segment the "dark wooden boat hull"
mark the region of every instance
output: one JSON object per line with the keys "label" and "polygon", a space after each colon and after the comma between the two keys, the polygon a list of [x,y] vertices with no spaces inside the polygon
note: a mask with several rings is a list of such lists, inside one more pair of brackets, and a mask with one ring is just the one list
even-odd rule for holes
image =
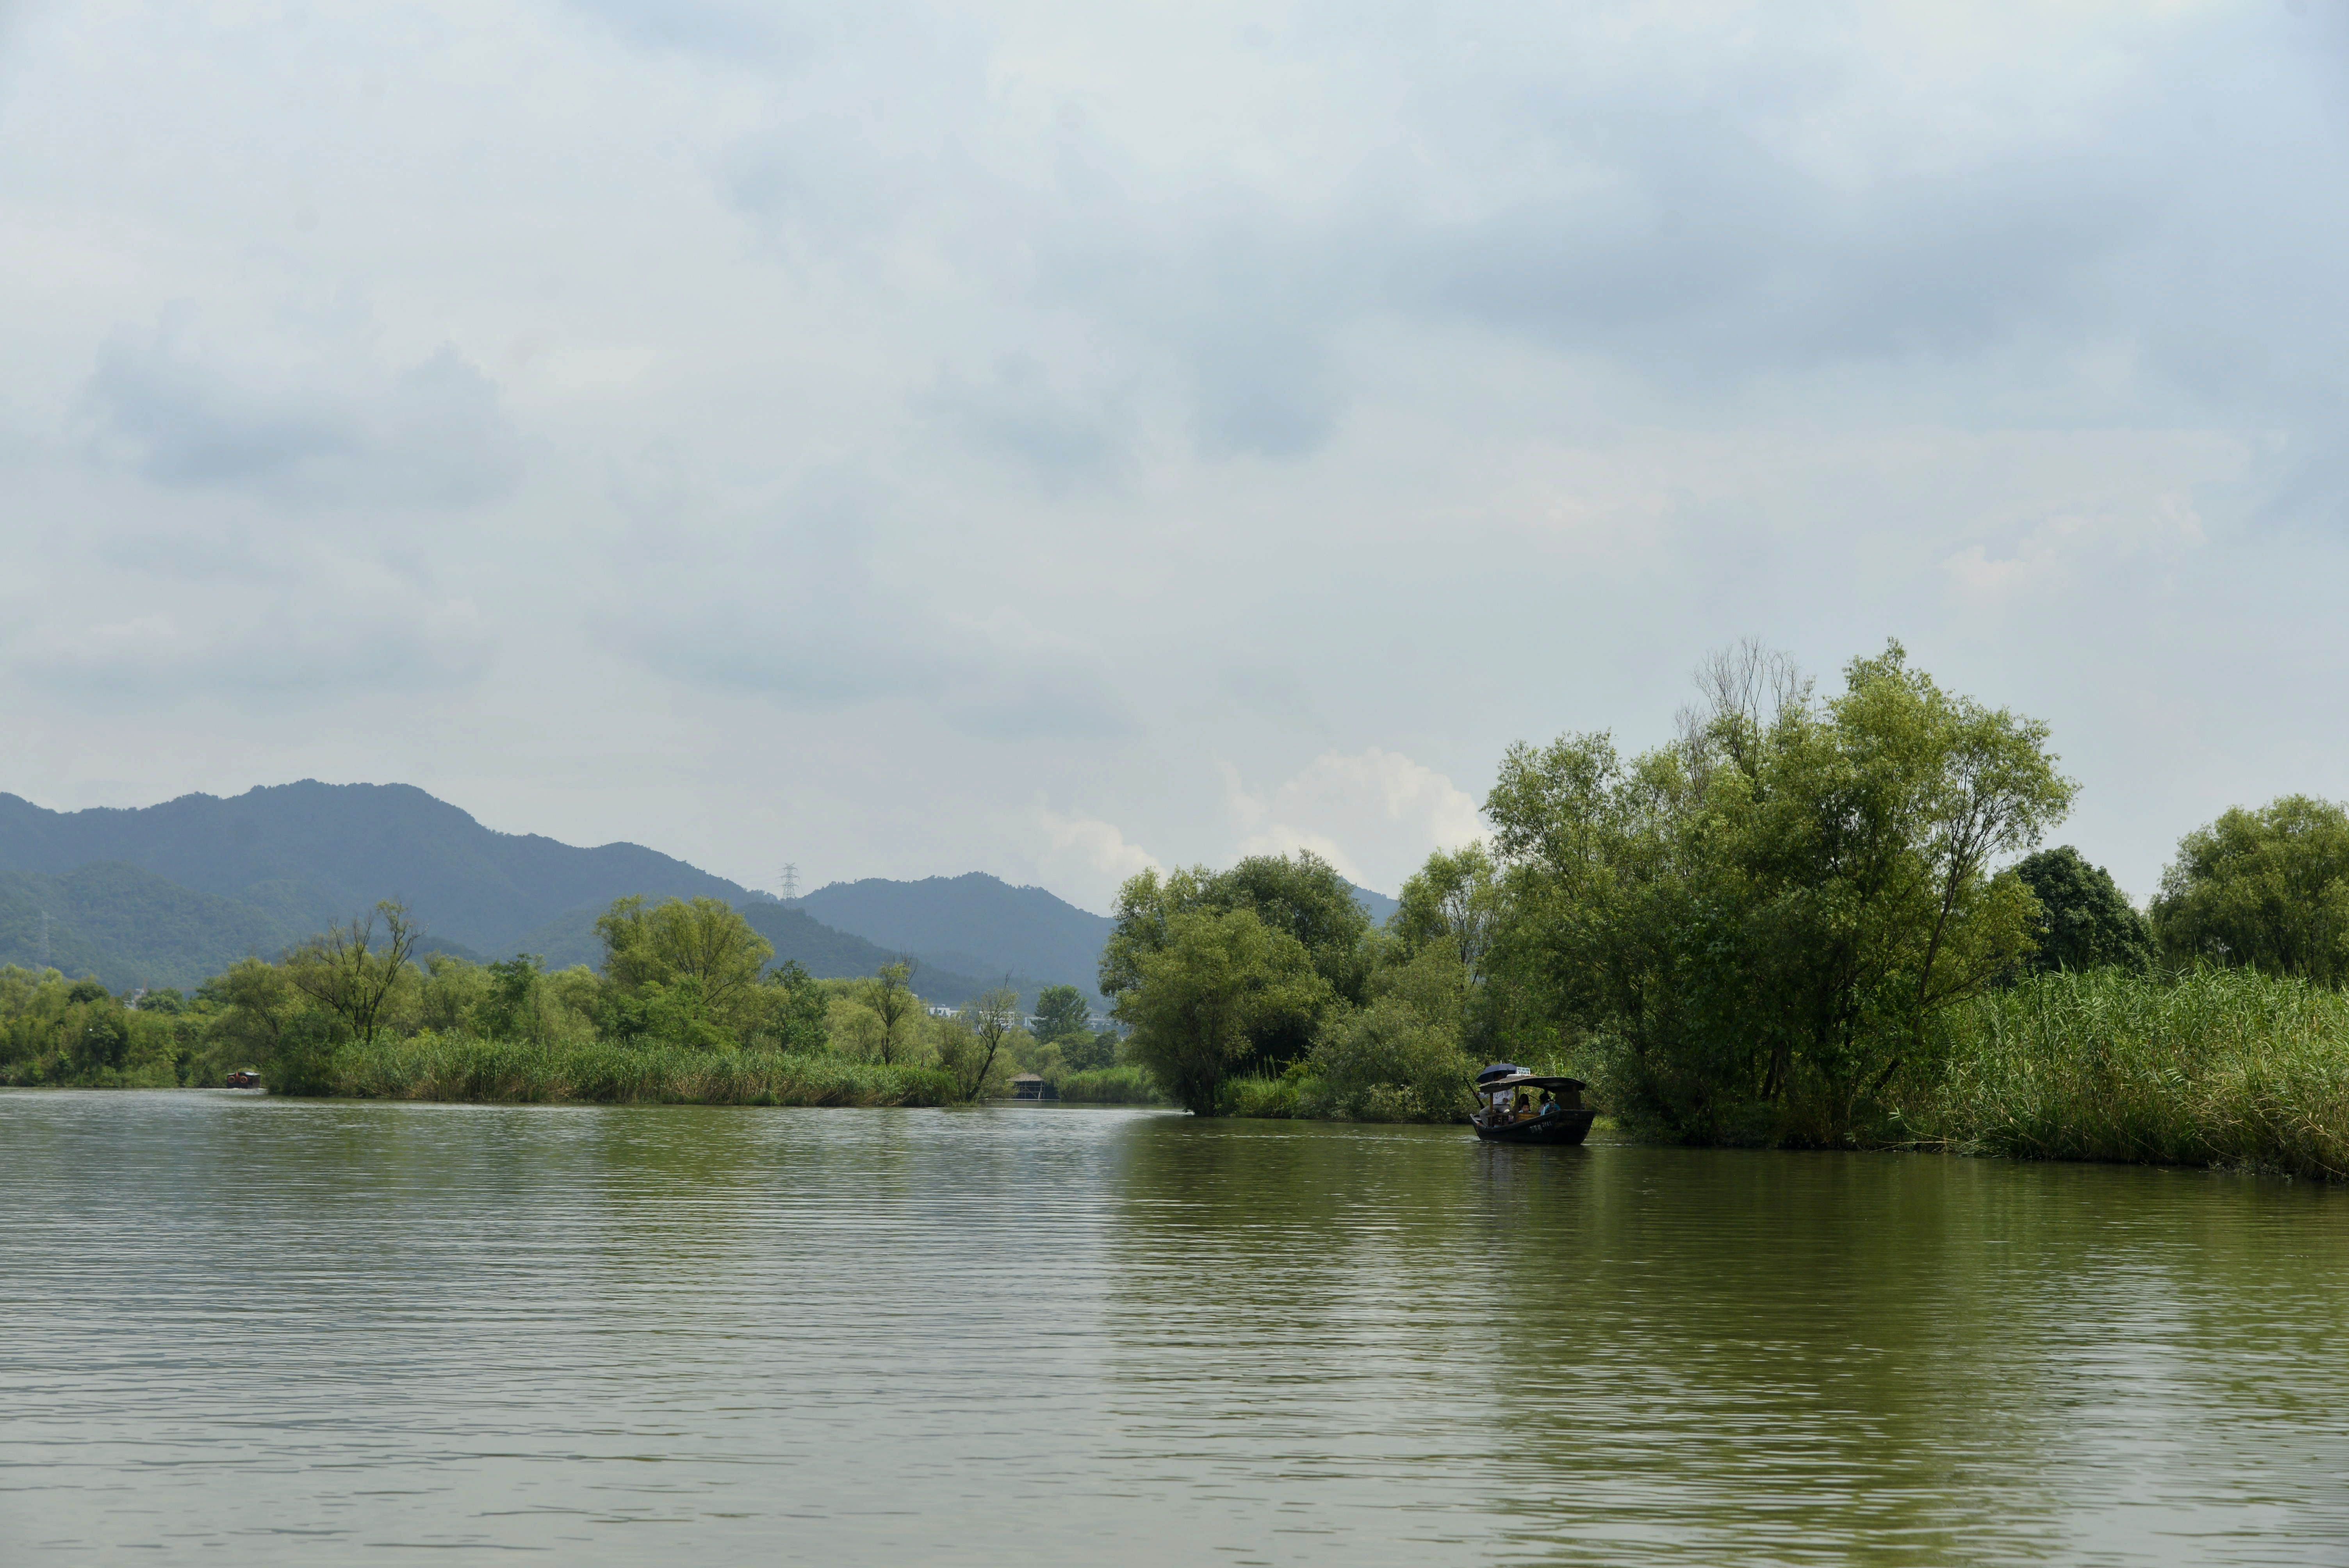
{"label": "dark wooden boat hull", "polygon": [[1478,1139],[1494,1142],[1572,1146],[1583,1143],[1597,1112],[1589,1109],[1574,1109],[1491,1128],[1473,1123]]}

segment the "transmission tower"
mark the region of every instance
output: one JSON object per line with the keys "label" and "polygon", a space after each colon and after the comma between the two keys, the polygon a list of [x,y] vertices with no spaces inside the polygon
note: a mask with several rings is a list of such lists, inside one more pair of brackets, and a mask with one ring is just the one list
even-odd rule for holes
{"label": "transmission tower", "polygon": [[798,896],[798,872],[795,864],[787,862],[781,871],[781,900],[786,903],[794,902]]}

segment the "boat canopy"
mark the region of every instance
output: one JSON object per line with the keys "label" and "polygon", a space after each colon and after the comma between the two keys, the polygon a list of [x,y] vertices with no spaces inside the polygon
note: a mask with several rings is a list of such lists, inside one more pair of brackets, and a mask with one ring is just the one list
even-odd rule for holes
{"label": "boat canopy", "polygon": [[1501,1093],[1526,1088],[1578,1093],[1587,1087],[1584,1081],[1564,1077],[1533,1075],[1519,1068],[1513,1074],[1490,1079],[1480,1074],[1477,1088],[1481,1093]]}
{"label": "boat canopy", "polygon": [[1481,1086],[1492,1080],[1526,1075],[1529,1069],[1515,1064],[1503,1062],[1490,1065],[1477,1075],[1476,1082]]}

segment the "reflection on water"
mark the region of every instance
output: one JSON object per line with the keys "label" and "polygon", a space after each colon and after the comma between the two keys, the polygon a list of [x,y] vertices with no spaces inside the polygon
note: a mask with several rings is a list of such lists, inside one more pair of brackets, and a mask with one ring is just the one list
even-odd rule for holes
{"label": "reflection on water", "polygon": [[1199,1563],[2344,1563],[2349,1553],[2349,1192],[2207,1173],[1893,1158],[1483,1146],[1458,1130],[1316,1127],[1049,1108],[906,1112],[303,1104],[219,1094],[0,1094],[0,1560],[434,1561],[523,1548],[571,1561]]}

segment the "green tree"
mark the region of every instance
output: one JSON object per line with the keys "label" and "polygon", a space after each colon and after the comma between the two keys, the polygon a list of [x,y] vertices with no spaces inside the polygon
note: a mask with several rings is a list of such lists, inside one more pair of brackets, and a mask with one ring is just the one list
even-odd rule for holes
{"label": "green tree", "polygon": [[2140,972],[2148,967],[2152,958],[2151,937],[2146,918],[2130,904],[2106,871],[2089,862],[2071,845],[2039,851],[2017,863],[2015,873],[2036,899],[2040,912],[2032,923],[2036,945],[2028,964],[2034,971],[2083,971],[2115,965]]}
{"label": "green tree", "polygon": [[417,999],[415,1020],[419,1027],[444,1033],[484,1026],[476,1013],[489,994],[489,975],[481,966],[451,954],[437,952],[426,955],[419,965],[424,974]]}
{"label": "green tree", "polygon": [[1121,1037],[1114,1028],[1103,1028],[1067,1041],[1061,1047],[1063,1063],[1072,1071],[1088,1071],[1110,1068],[1116,1064]]}
{"label": "green tree", "polygon": [[1680,744],[1625,762],[1603,735],[1511,750],[1487,806],[1505,872],[1505,903],[1492,954],[1567,1026],[1604,1048],[1621,1109],[1688,1137],[1842,1140],[1858,1103],[1932,1056],[1934,1017],[2007,975],[2030,948],[2033,900],[2002,859],[2029,848],[2068,806],[2075,787],[2056,771],[2044,725],[1943,692],[1895,645],[1847,666],[1844,692],[1823,704],[1758,650],[1746,648],[1706,671],[1707,704],[1689,717]]}
{"label": "green tree", "polygon": [[717,899],[668,900],[648,910],[642,896],[618,899],[595,924],[606,950],[603,971],[609,994],[606,1022],[621,1037],[649,1037],[710,1049],[733,1046],[765,1010],[758,990],[764,967],[772,955],[772,946],[735,910]]}
{"label": "green tree", "polygon": [[1139,873],[1121,888],[1112,931],[1104,945],[1098,973],[1102,995],[1112,1001],[1112,1013],[1123,1019],[1123,998],[1143,985],[1148,957],[1167,948],[1175,922],[1184,914],[1248,913],[1266,929],[1294,943],[1322,982],[1320,1005],[1307,1013],[1278,1008],[1265,1013],[1251,1026],[1243,1060],[1246,1066],[1268,1071],[1301,1059],[1310,1051],[1322,1005],[1362,1001],[1374,958],[1370,923],[1349,885],[1327,862],[1306,851],[1293,857],[1252,856],[1221,874],[1199,866],[1161,876],[1154,869]]}
{"label": "green tree", "polygon": [[1217,1113],[1224,1079],[1235,1066],[1247,1061],[1262,1034],[1307,1035],[1331,1001],[1330,987],[1296,935],[1269,928],[1253,909],[1212,910],[1193,908],[1168,914],[1156,945],[1133,954],[1131,983],[1120,988],[1115,1015],[1132,1026],[1131,1053],[1170,1098],[1199,1116]]}
{"label": "green tree", "polygon": [[486,986],[473,1008],[474,1022],[487,1038],[537,1039],[540,1035],[539,991],[543,961],[536,954],[519,954],[510,959],[486,965]]}
{"label": "green tree", "polygon": [[[1492,961],[1506,906],[1501,869],[1485,845],[1475,842],[1456,851],[1436,851],[1402,888],[1397,910],[1389,922],[1389,968],[1447,961],[1457,972],[1445,980],[1458,991],[1456,1024],[1464,1048],[1495,1057],[1512,1053],[1511,1036],[1539,1032],[1524,1028],[1527,1009],[1505,966],[1497,971]],[[1395,982],[1374,973],[1370,988],[1373,993]],[[1556,1042],[1535,1040],[1532,1055],[1547,1055]]]}
{"label": "green tree", "polygon": [[87,1081],[101,1074],[119,1074],[128,1062],[131,1036],[124,1007],[100,987],[97,997],[79,997],[71,1020],[71,1061],[75,1074]]}
{"label": "green tree", "polygon": [[1396,992],[1376,997],[1368,1006],[1337,1012],[1317,1042],[1311,1060],[1319,1079],[1309,1110],[1361,1120],[1393,1121],[1451,1120],[1464,1117],[1471,1107],[1472,1065],[1462,1050],[1455,1032]]}
{"label": "green tree", "polygon": [[884,1066],[898,1061],[905,1051],[905,1037],[922,1006],[910,984],[916,966],[913,959],[902,958],[883,965],[874,977],[864,985],[860,999],[880,1022],[876,1050]]}
{"label": "green tree", "polygon": [[2254,810],[2231,809],[2181,840],[2177,859],[2165,872],[2152,907],[2152,925],[2164,958],[2177,965],[2204,960],[2250,966],[2337,987],[2349,978],[2349,810],[2338,803],[2292,794]]}
{"label": "green tree", "polygon": [[254,957],[234,961],[227,971],[203,983],[197,991],[199,1004],[212,1008],[210,1036],[230,1047],[230,1055],[255,1067],[275,1057],[293,1027],[301,995],[292,985],[285,969]]}
{"label": "green tree", "polygon": [[778,1048],[796,1054],[818,1054],[829,1044],[828,1018],[831,1000],[821,984],[797,960],[786,960],[765,978],[771,1003],[765,1029]]}
{"label": "green tree", "polygon": [[962,1028],[950,1033],[941,1063],[956,1079],[962,1099],[976,1100],[986,1090],[1006,1045],[1019,1030],[1023,1017],[1017,991],[1009,985],[1008,975],[1004,985],[988,990],[961,1015]]}
{"label": "green tree", "polygon": [[1091,1037],[1090,1009],[1082,993],[1074,985],[1058,985],[1046,986],[1039,993],[1033,1035],[1040,1044],[1067,1046]]}
{"label": "green tree", "polygon": [[[287,954],[284,970],[290,984],[363,1043],[371,1043],[381,1023],[386,1004],[410,959],[418,934],[404,906],[394,901],[380,901],[366,920],[356,919],[303,944]],[[376,930],[378,919],[384,927],[379,940]]]}

